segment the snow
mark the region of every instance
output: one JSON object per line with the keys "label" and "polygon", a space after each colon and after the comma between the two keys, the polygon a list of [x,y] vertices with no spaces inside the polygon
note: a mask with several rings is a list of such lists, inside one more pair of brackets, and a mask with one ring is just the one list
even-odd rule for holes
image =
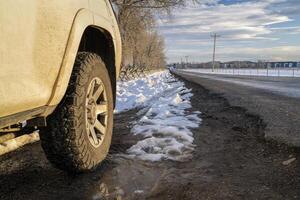
{"label": "snow", "polygon": [[136,158],[149,161],[158,161],[167,159],[177,161],[186,161],[192,157],[192,153],[195,147],[193,143],[194,139],[191,129],[198,127],[201,121],[199,117],[200,111],[194,112],[188,111],[191,106],[190,98],[193,96],[192,91],[186,88],[183,82],[178,81],[168,72],[164,71],[153,74],[147,77],[125,82],[118,82],[116,112],[121,112],[135,108],[142,108],[137,114],[140,118],[134,125],[131,131],[132,134],[142,136],[143,139],[139,141],[127,150],[130,157]]}
{"label": "snow", "polygon": [[117,113],[121,112],[135,108],[142,107],[150,103],[151,102],[155,102],[156,98],[163,92],[171,88],[169,84],[165,82],[159,80],[164,80],[168,74],[165,72],[157,72],[147,77],[129,81],[121,82],[120,80],[117,84],[117,103],[115,111]]}
{"label": "snow", "polygon": [[140,194],[144,193],[144,190],[136,190],[135,189],[134,194]]}
{"label": "snow", "polygon": [[215,69],[214,73],[213,71],[212,73],[212,69],[184,69],[183,71],[195,72],[209,74],[221,74],[238,75],[257,76],[271,76],[290,77],[300,77],[300,68],[284,68],[286,69],[280,68],[274,68],[270,69]]}

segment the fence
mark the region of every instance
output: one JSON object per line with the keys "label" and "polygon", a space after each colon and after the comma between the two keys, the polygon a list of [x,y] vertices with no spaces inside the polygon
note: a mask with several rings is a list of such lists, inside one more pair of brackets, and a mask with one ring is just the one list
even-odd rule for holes
{"label": "fence", "polygon": [[160,69],[150,69],[146,67],[136,66],[132,65],[128,65],[123,67],[122,67],[119,78],[120,78],[121,81],[125,81],[132,80],[138,78],[144,77],[148,74],[152,73],[159,70]]}
{"label": "fence", "polygon": [[200,73],[219,74],[223,74],[238,75],[257,76],[269,76],[288,77],[300,77],[300,68],[267,68],[263,69],[259,68],[255,69],[237,69],[233,68],[227,69],[222,69],[218,68],[213,71],[211,70],[213,69],[193,69],[193,71],[202,72]]}

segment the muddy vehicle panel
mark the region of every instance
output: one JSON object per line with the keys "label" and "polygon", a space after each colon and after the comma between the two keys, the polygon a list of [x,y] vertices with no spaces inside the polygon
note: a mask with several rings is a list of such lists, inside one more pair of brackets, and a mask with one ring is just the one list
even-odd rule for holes
{"label": "muddy vehicle panel", "polygon": [[[82,171],[96,166],[103,159],[110,143],[103,141],[106,135],[111,135],[112,124],[112,114],[114,103],[116,81],[119,72],[121,56],[121,41],[118,26],[110,2],[105,0],[67,0],[63,1],[57,0],[48,1],[44,0],[31,0],[25,1],[18,0],[14,1],[1,1],[0,6],[0,21],[1,27],[0,36],[1,40],[0,52],[0,130],[27,120],[31,126],[48,126],[41,131],[41,136],[44,149],[50,148],[51,152],[46,153],[50,160],[54,157],[58,158],[69,159],[68,167],[63,166],[59,168],[76,171]],[[63,142],[72,139],[74,143],[70,151],[77,154],[80,148],[77,141],[82,137],[76,132],[70,134],[77,124],[78,119],[85,126],[75,128],[84,130],[87,141],[91,143],[91,157],[101,145],[92,143],[100,142],[106,145],[102,155],[92,160],[93,164],[80,165],[78,162],[82,161],[83,157],[66,158],[68,153],[58,155],[58,151],[68,151]],[[70,125],[63,124],[68,130],[58,130],[58,120],[68,121]],[[58,140],[62,149],[53,149],[53,146]],[[71,163],[75,158],[79,167]],[[82,118],[78,117],[79,114],[84,116]],[[54,162],[55,166],[60,165]]]}

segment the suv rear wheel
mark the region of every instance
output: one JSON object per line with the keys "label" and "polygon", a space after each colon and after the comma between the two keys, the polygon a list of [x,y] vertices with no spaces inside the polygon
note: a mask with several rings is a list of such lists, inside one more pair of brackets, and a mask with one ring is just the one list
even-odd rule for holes
{"label": "suv rear wheel", "polygon": [[48,117],[47,121],[48,125],[45,129],[41,130],[41,139],[43,148],[49,161],[57,168],[71,172],[82,172],[90,170],[94,168],[105,159],[108,153],[111,142],[113,122],[113,97],[111,84],[107,70],[104,63],[98,55],[92,53],[80,52],[77,56],[69,85],[65,96],[53,114]]}

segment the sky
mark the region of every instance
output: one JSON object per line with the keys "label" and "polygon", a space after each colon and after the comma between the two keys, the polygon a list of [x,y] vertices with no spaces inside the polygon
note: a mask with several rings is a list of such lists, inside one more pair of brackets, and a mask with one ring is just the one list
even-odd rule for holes
{"label": "sky", "polygon": [[161,16],[158,21],[159,31],[165,38],[166,48],[166,54],[169,62],[180,62],[181,59],[186,60],[187,55],[190,62],[206,62],[212,60],[213,42],[211,34],[216,33],[222,36],[217,39],[216,60],[221,61],[247,60],[252,61],[262,60],[273,61],[300,61],[300,0],[203,0],[198,4],[191,4],[184,8],[176,9],[171,16]]}

